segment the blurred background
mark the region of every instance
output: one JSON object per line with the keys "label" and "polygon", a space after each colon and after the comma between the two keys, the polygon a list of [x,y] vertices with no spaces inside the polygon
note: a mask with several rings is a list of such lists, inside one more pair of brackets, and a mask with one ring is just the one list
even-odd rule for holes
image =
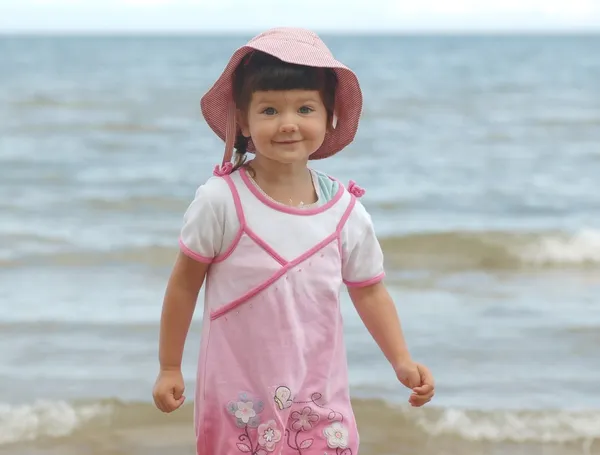
{"label": "blurred background", "polygon": [[[312,166],[344,180],[354,179],[368,191],[363,200],[373,217],[387,258],[388,278],[413,355],[434,370],[438,394],[427,408],[413,409],[407,406],[408,397],[361,323],[345,293],[343,299],[353,396],[365,455],[599,454],[600,442],[600,0],[541,1],[535,0],[320,1],[228,0],[0,0],[0,455],[79,455],[194,454],[191,404],[167,417],[152,407],[151,389],[157,373],[157,335],[164,288],[174,259],[184,210],[221,157],[223,145],[200,118],[199,99],[221,72],[233,51],[258,32],[274,26],[303,26],[318,32],[336,56],[358,74],[365,94],[364,116],[355,142],[345,152]],[[193,393],[201,311],[197,312],[186,347],[184,369],[189,398]]]}

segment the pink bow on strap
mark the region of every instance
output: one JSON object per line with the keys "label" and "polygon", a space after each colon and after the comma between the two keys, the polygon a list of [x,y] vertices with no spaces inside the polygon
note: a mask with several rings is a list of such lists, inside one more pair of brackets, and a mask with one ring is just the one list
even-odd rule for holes
{"label": "pink bow on strap", "polygon": [[216,165],[213,172],[213,175],[221,177],[231,174],[231,173],[233,169],[233,165],[231,162],[227,162],[221,165]]}
{"label": "pink bow on strap", "polygon": [[362,187],[358,186],[355,182],[351,180],[349,183],[348,187],[348,191],[356,197],[359,198],[363,196],[366,192]]}

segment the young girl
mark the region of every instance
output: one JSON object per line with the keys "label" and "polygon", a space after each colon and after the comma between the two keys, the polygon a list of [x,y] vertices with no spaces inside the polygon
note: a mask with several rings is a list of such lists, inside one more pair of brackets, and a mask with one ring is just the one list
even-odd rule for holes
{"label": "young girl", "polygon": [[434,394],[433,378],[427,368],[413,361],[406,347],[395,307],[384,285],[383,256],[368,213],[357,199],[365,192],[352,182],[346,187],[333,178],[307,167],[308,160],[324,159],[340,151],[355,138],[362,106],[362,95],[355,73],[336,60],[315,33],[299,29],[277,28],[259,35],[235,52],[220,78],[201,100],[202,112],[211,129],[227,143],[223,163],[215,168],[214,176],[200,187],[186,213],[180,239],[181,250],[168,283],[163,308],[160,338],[160,370],[153,393],[157,408],[168,413],[182,406],[184,386],[181,370],[182,352],[199,291],[206,278],[202,339],[195,395],[195,423],[198,455],[281,455],[357,455],[359,438],[350,398],[339,298],[341,286],[346,285],[360,317],[391,364],[400,382],[413,391],[408,401],[414,406],[423,406]]}

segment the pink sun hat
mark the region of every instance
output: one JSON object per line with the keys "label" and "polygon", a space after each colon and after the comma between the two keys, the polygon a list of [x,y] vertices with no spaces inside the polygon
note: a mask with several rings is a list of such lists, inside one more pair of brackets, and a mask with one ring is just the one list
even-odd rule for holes
{"label": "pink sun hat", "polygon": [[[210,128],[225,142],[225,149],[223,164],[230,162],[233,154],[233,146],[237,132],[236,109],[233,96],[232,77],[235,70],[244,57],[255,50],[264,52],[285,62],[314,67],[335,69],[338,81],[335,99],[334,128],[326,134],[323,144],[311,155],[310,160],[322,159],[334,155],[353,141],[357,131],[363,103],[361,89],[357,78],[353,71],[335,59],[330,51],[317,34],[309,30],[297,28],[280,27],[268,30],[251,39],[247,44],[236,50],[220,77],[201,99],[201,111]],[[247,148],[248,152],[256,151],[251,139]]]}

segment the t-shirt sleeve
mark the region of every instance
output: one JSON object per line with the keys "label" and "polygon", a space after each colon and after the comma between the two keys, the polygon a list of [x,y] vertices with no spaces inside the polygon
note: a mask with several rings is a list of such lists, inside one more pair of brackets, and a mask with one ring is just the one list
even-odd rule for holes
{"label": "t-shirt sleeve", "polygon": [[346,224],[346,233],[342,250],[343,256],[342,272],[344,283],[349,287],[361,287],[377,283],[383,280],[385,275],[384,266],[384,255],[377,237],[371,217],[362,204],[357,200],[353,211]]}
{"label": "t-shirt sleeve", "polygon": [[224,232],[224,217],[222,216],[223,190],[216,179],[212,178],[197,189],[195,196],[185,212],[183,218],[183,223],[180,233],[179,244],[182,252],[191,258],[204,263],[210,263],[220,252],[223,244]]}

